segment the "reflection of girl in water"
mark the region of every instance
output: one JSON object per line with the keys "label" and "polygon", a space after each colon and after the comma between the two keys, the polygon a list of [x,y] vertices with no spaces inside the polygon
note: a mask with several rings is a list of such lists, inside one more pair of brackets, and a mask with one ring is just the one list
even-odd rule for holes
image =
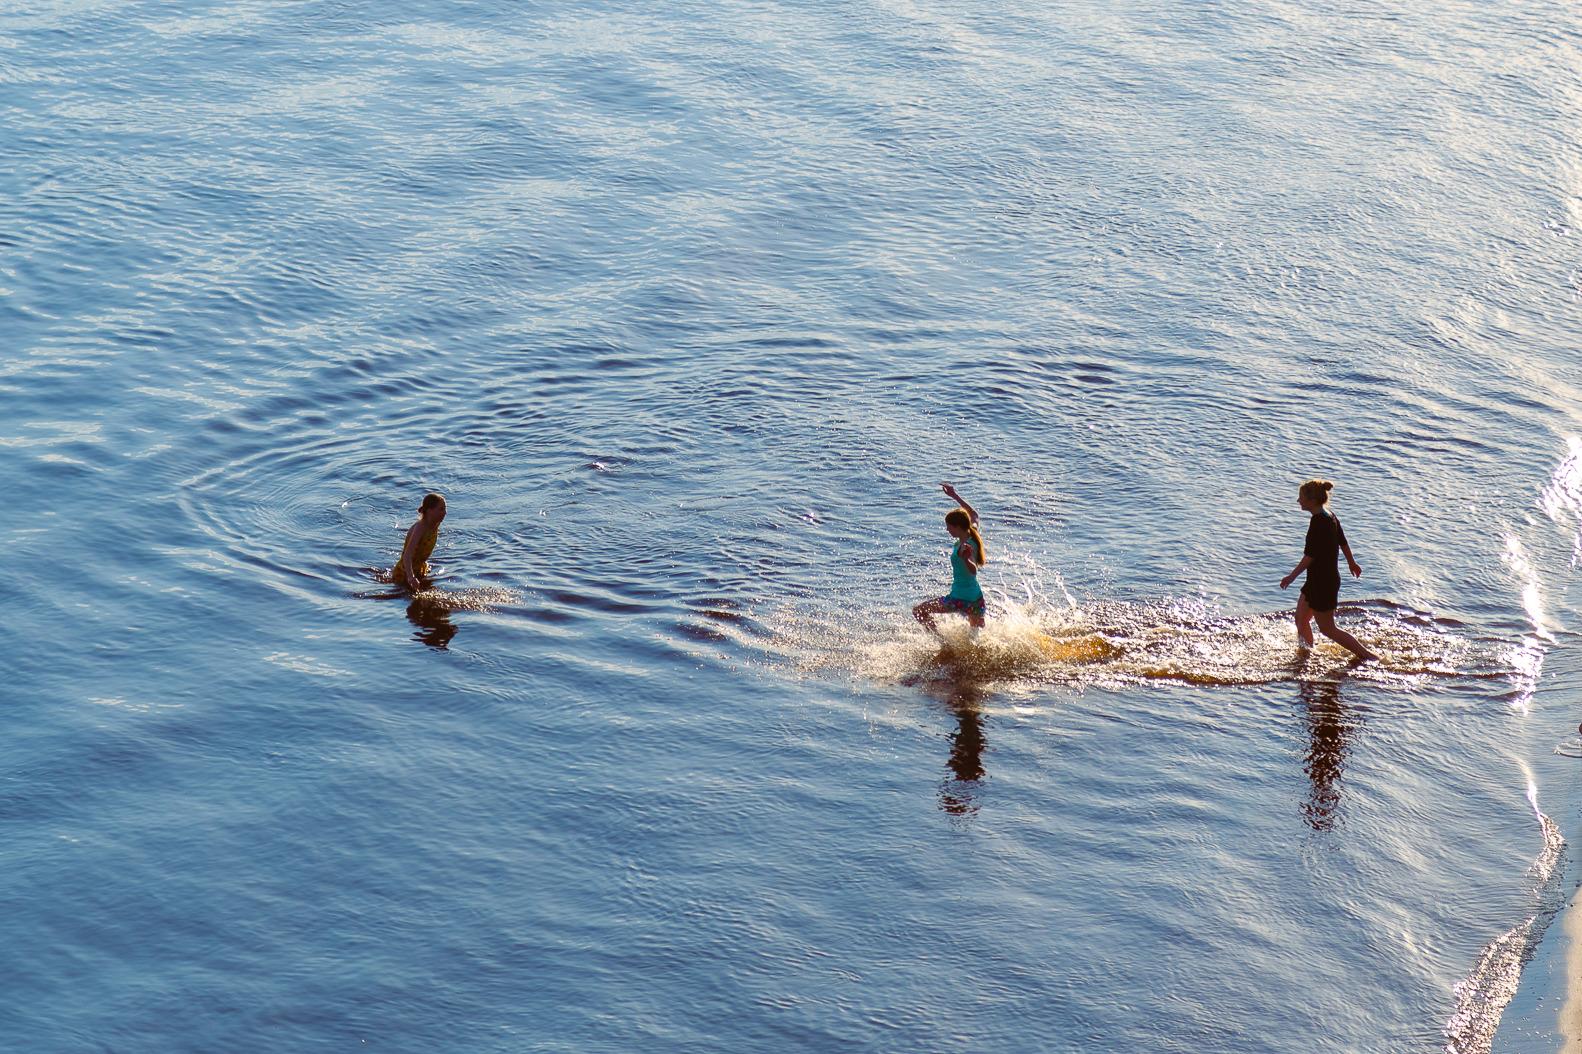
{"label": "reflection of girl in water", "polygon": [[975,630],[985,625],[985,603],[982,590],[977,580],[978,571],[986,561],[986,551],[978,525],[978,514],[956,491],[951,483],[942,483],[942,490],[960,506],[945,515],[946,531],[956,540],[951,550],[952,582],[948,595],[917,604],[913,610],[914,617],[928,630],[937,633],[932,616],[943,613],[956,613],[964,615]]}
{"label": "reflection of girl in water", "polygon": [[1280,583],[1283,590],[1303,572],[1307,571],[1307,579],[1301,589],[1295,613],[1295,619],[1301,647],[1311,647],[1314,642],[1309,620],[1316,620],[1322,634],[1349,649],[1359,660],[1373,660],[1378,658],[1350,634],[1335,626],[1334,617],[1340,584],[1338,557],[1344,551],[1351,574],[1359,579],[1363,570],[1353,557],[1339,519],[1327,508],[1328,496],[1334,485],[1328,480],[1310,479],[1299,487],[1298,506],[1311,515],[1302,560]]}
{"label": "reflection of girl in water", "polygon": [[946,680],[925,684],[925,693],[941,702],[955,719],[956,727],[947,737],[950,746],[945,775],[938,792],[939,807],[951,816],[965,818],[979,812],[979,798],[988,778],[983,756],[987,748],[984,709],[985,692],[971,683]]}
{"label": "reflection of girl in water", "polygon": [[1302,809],[1306,821],[1315,831],[1330,831],[1338,825],[1341,815],[1341,786],[1344,769],[1350,753],[1352,734],[1361,720],[1350,713],[1340,697],[1340,685],[1332,681],[1302,681],[1298,689],[1306,709],[1309,743],[1304,759],[1304,768],[1310,780],[1309,796]]}
{"label": "reflection of girl in water", "polygon": [[971,815],[977,811],[976,793],[986,775],[982,760],[986,739],[981,716],[972,699],[958,699],[951,702],[958,722],[956,731],[950,736],[951,747],[948,765],[950,774],[939,790],[940,806],[945,812],[960,816]]}

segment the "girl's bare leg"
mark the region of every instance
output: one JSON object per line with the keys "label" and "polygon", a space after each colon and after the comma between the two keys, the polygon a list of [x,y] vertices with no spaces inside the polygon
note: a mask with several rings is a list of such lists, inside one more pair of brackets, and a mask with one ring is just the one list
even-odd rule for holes
{"label": "girl's bare leg", "polygon": [[933,616],[943,612],[943,608],[937,599],[922,602],[913,607],[913,616],[925,629],[937,636],[939,633],[933,621]]}
{"label": "girl's bare leg", "polygon": [[1295,621],[1299,640],[1304,646],[1311,647],[1314,643],[1310,620],[1314,614],[1310,608],[1305,594],[1299,594],[1295,612]]}
{"label": "girl's bare leg", "polygon": [[1312,612],[1321,632],[1327,637],[1345,647],[1360,659],[1367,660],[1376,660],[1378,657],[1361,644],[1355,637],[1335,626],[1332,612]]}

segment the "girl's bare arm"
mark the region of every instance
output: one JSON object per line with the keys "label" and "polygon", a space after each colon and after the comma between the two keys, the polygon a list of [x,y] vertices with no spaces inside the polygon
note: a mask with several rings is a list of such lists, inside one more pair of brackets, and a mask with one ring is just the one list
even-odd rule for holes
{"label": "girl's bare arm", "polygon": [[1282,589],[1288,588],[1291,582],[1309,567],[1311,563],[1311,556],[1304,555],[1302,559],[1289,575],[1282,579],[1280,583]]}
{"label": "girl's bare arm", "polygon": [[977,524],[979,519],[978,514],[957,492],[951,483],[945,482],[940,485],[944,493],[958,503],[963,510],[967,512],[972,523]]}
{"label": "girl's bare arm", "polygon": [[1346,558],[1350,571],[1355,578],[1360,578],[1362,574],[1362,568],[1354,558],[1348,544],[1342,541],[1340,547]]}

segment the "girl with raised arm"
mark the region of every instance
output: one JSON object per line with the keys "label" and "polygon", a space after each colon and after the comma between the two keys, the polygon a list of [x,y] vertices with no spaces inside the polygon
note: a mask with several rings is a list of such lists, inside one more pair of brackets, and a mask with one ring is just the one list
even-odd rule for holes
{"label": "girl with raised arm", "polygon": [[1353,556],[1339,520],[1326,506],[1333,484],[1328,480],[1311,479],[1299,486],[1298,506],[1311,515],[1302,560],[1280,583],[1282,590],[1306,570],[1307,578],[1301,589],[1295,612],[1295,621],[1301,646],[1310,647],[1315,643],[1309,621],[1316,620],[1322,633],[1351,651],[1360,660],[1377,660],[1376,656],[1351,635],[1335,626],[1334,617],[1340,584],[1338,556],[1343,551],[1353,577],[1361,578],[1362,569]]}
{"label": "girl with raised arm", "polygon": [[964,615],[974,629],[981,629],[985,623],[985,603],[983,593],[977,579],[978,571],[986,561],[986,551],[978,525],[979,515],[956,491],[951,483],[941,483],[944,493],[960,506],[945,515],[946,530],[955,541],[950,552],[952,571],[951,589],[947,595],[922,602],[913,608],[913,615],[926,629],[937,634],[933,616],[944,613],[958,613]]}

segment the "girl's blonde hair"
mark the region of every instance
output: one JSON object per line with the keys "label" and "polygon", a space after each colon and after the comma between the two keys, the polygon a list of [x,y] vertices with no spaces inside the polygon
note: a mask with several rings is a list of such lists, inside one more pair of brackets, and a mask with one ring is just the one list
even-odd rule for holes
{"label": "girl's blonde hair", "polygon": [[1321,505],[1327,504],[1329,492],[1333,489],[1333,482],[1315,478],[1304,482],[1299,489],[1299,495],[1303,500]]}
{"label": "girl's blonde hair", "polygon": [[947,524],[966,530],[977,551],[977,562],[980,566],[987,563],[986,550],[981,533],[967,512],[961,508],[956,508],[947,513],[945,519]]}

